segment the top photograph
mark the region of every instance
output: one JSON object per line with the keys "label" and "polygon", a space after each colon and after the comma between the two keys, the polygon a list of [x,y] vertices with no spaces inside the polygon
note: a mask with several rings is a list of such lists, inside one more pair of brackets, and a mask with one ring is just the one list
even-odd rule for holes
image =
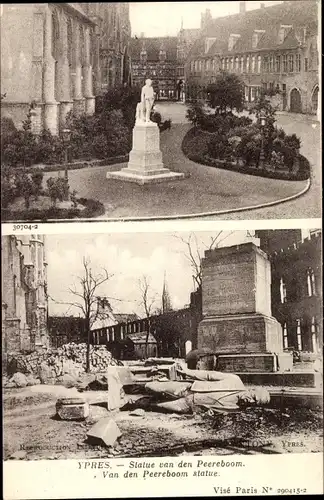
{"label": "top photograph", "polygon": [[190,220],[281,219],[321,218],[321,141],[319,71],[321,4],[316,0],[289,1],[146,2],[138,3],[39,3],[1,5],[1,211],[2,222],[118,221],[186,219]]}

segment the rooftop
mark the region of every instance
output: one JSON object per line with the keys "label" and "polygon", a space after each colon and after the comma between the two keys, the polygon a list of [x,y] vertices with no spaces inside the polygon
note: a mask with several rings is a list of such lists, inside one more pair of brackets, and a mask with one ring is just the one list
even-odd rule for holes
{"label": "rooftop", "polygon": [[131,39],[130,44],[130,53],[132,60],[140,60],[141,51],[145,49],[147,53],[147,61],[159,61],[159,56],[160,50],[164,50],[166,53],[166,61],[175,61],[177,57],[177,45],[178,41],[177,37],[137,37]]}

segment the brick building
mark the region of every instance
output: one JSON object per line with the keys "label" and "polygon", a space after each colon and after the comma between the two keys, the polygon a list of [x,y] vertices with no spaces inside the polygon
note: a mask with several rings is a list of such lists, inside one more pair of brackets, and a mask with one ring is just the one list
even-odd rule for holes
{"label": "brick building", "polygon": [[280,322],[282,327],[284,348],[292,348],[299,351],[319,352],[323,346],[323,338],[321,317],[322,311],[321,254],[321,231],[311,232],[309,238],[302,240],[300,230],[265,231],[257,231],[257,235],[260,239],[260,248],[267,252],[271,262],[271,274],[272,280],[271,291],[273,316]]}
{"label": "brick building", "polygon": [[245,89],[245,99],[247,104],[253,102],[260,93],[260,88],[278,90],[278,109],[292,112],[319,114],[319,49],[318,21],[319,3],[315,0],[284,1],[277,5],[266,7],[262,3],[260,8],[249,11],[245,10],[245,2],[240,2],[241,8],[238,14],[212,19],[209,11],[206,12],[200,37],[193,46],[188,56],[185,68],[186,91],[188,99],[206,96],[207,86],[215,81],[216,75],[221,71],[238,74],[244,83]]}
{"label": "brick building", "polygon": [[171,37],[139,37],[135,36],[130,43],[132,85],[137,86],[142,86],[147,78],[152,79],[156,94],[156,98],[162,100],[178,100],[182,99],[184,87],[184,65],[189,52],[193,44],[199,35],[200,30],[194,29],[184,29],[182,26],[177,36]]}
{"label": "brick building", "polygon": [[56,135],[64,127],[67,114],[72,110],[77,113],[93,114],[95,107],[95,97],[108,87],[127,82],[129,78],[128,39],[130,35],[128,4],[96,3],[33,3],[31,4],[4,4],[1,8],[1,93],[6,95],[1,104],[2,116],[7,116],[12,118],[16,126],[20,127],[28,112],[32,106],[32,127],[35,134],[46,128]]}
{"label": "brick building", "polygon": [[2,345],[3,359],[5,363],[7,354],[32,351],[49,344],[47,325],[48,304],[47,295],[47,270],[45,242],[44,236],[38,235],[22,235],[18,236],[2,236]]}

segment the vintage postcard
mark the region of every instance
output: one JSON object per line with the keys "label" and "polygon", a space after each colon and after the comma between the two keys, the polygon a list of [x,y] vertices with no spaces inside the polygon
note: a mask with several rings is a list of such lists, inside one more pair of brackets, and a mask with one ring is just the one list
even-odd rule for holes
{"label": "vintage postcard", "polygon": [[[135,483],[138,496],[152,496],[152,488],[161,483],[164,494],[172,496],[174,478],[179,479],[179,494],[216,495],[319,493],[322,485],[322,366],[321,229],[233,230],[89,233],[77,232],[74,224],[75,231],[56,234],[6,234],[2,235],[3,307],[4,455],[7,498],[61,498],[65,483],[60,486],[49,477],[58,479],[62,469],[80,485],[69,490],[72,496],[88,497],[90,483],[93,496],[126,497]],[[27,479],[20,487],[14,484],[15,471]],[[42,482],[27,482],[44,467]],[[50,485],[57,496],[50,496],[46,488]],[[261,474],[253,474],[257,462]]]}
{"label": "vintage postcard", "polygon": [[323,493],[323,363],[320,74],[321,1],[314,0],[257,1],[1,4],[1,132],[2,362],[4,499],[9,500],[37,500],[89,498],[201,497],[303,495]]}

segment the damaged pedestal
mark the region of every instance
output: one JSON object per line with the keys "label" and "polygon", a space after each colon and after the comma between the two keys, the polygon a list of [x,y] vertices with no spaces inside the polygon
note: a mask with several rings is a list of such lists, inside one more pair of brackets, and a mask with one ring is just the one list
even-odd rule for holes
{"label": "damaged pedestal", "polygon": [[130,153],[128,166],[118,171],[106,173],[107,178],[117,179],[136,183],[141,185],[162,182],[170,180],[178,180],[184,178],[184,174],[173,172],[163,166],[162,155],[160,148],[160,132],[156,123],[152,122],[137,121],[133,130],[133,147]]}
{"label": "damaged pedestal", "polygon": [[218,369],[222,371],[235,372],[273,372],[292,368],[292,355],[283,352],[282,329],[278,321],[271,316],[271,297],[270,293],[271,281],[270,263],[265,253],[252,242],[240,245],[207,251],[202,262],[202,270],[203,284],[202,289],[203,311],[203,319],[199,326],[198,337],[198,348],[209,348],[218,354]]}
{"label": "damaged pedestal", "polygon": [[89,408],[89,404],[82,398],[75,397],[77,398],[62,398],[57,401],[56,406],[56,411],[58,416],[63,420],[83,420],[88,417],[90,412]]}

